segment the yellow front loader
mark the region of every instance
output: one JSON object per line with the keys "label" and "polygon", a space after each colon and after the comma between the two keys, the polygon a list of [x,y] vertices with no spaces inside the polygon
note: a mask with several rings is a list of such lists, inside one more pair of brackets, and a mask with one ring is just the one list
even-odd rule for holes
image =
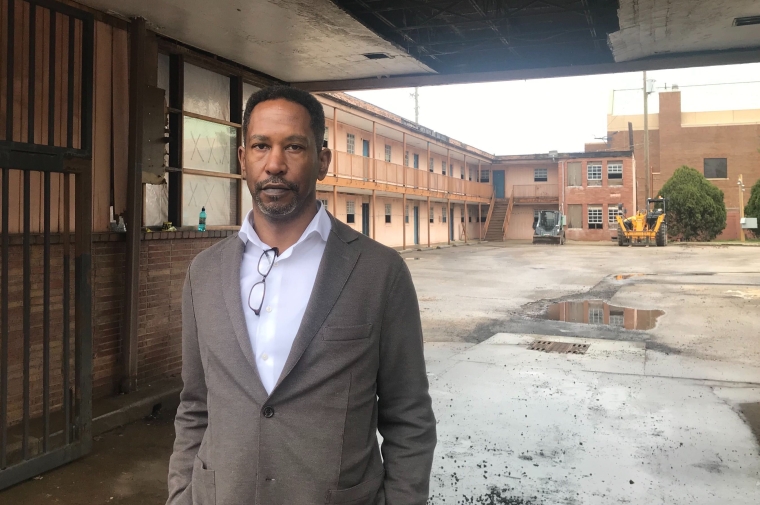
{"label": "yellow front loader", "polygon": [[[666,200],[661,198],[657,199],[647,199],[647,204],[646,211],[639,211],[632,217],[624,218],[619,214],[616,219],[618,223],[618,233],[617,240],[619,246],[632,245],[636,244],[643,245],[649,245],[654,242],[657,246],[667,246]],[[621,204],[618,208],[624,212]]]}

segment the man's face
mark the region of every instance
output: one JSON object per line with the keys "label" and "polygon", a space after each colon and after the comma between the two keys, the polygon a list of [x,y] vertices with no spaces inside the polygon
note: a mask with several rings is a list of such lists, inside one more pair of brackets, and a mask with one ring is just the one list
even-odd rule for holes
{"label": "man's face", "polygon": [[243,176],[253,197],[254,204],[262,214],[270,220],[288,221],[297,217],[316,200],[316,182],[326,176],[331,157],[330,151],[317,146],[317,142],[311,129],[309,112],[303,106],[284,99],[276,99],[259,103],[252,111],[244,145],[239,148],[238,153]]}

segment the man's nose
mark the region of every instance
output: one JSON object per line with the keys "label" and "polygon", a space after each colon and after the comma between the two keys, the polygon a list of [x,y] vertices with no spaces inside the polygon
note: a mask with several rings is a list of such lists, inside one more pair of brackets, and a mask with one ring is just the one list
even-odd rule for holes
{"label": "man's nose", "polygon": [[270,174],[279,174],[287,171],[287,167],[284,150],[278,146],[273,146],[270,151],[265,168],[266,172]]}

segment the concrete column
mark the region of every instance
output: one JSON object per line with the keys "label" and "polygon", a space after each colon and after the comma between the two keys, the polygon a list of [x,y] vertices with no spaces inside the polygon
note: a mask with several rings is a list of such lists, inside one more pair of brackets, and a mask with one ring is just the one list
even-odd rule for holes
{"label": "concrete column", "polygon": [[337,185],[336,183],[333,187],[333,216],[337,218],[337,206],[338,194]]}
{"label": "concrete column", "polygon": [[479,234],[479,241],[483,241],[482,232],[482,225],[481,214],[482,210],[481,203],[478,203],[478,214]]}
{"label": "concrete column", "polygon": [[430,219],[431,207],[430,196],[428,196],[427,199],[427,207],[428,211],[427,216],[427,235],[428,249],[431,245],[430,226]]}
{"label": "concrete column", "polygon": [[371,220],[370,218],[371,234],[371,238],[375,240],[376,222],[376,190],[372,189],[372,197],[370,207],[370,212]]}
{"label": "concrete column", "polygon": [[454,226],[454,224],[451,220],[451,215],[450,211],[451,207],[451,203],[450,199],[447,199],[447,211],[446,209],[447,215],[447,231],[448,243],[450,246],[451,242],[451,238],[452,233],[450,232],[452,227]]}
{"label": "concrete column", "polygon": [[464,206],[464,225],[465,239],[465,243],[467,243],[467,236],[468,216],[468,207],[467,202],[465,199]]}
{"label": "concrete column", "polygon": [[[404,193],[402,197],[402,236],[402,249],[406,249],[406,209],[407,203],[406,194]],[[411,215],[410,218],[411,221]]]}

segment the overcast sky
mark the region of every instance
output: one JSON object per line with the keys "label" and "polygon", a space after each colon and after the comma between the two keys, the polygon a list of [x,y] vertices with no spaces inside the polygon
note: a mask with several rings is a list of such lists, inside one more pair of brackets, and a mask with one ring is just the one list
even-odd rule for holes
{"label": "overcast sky", "polygon": [[[460,85],[425,87],[419,89],[419,123],[443,134],[494,154],[517,154],[583,151],[584,144],[606,135],[607,118],[614,89],[615,114],[643,114],[642,72],[604,75]],[[682,106],[684,111],[745,109],[760,109],[760,64],[750,64],[647,72],[647,79],[655,79],[655,89],[659,91],[676,83],[682,91]],[[413,88],[352,92],[350,94],[409,119],[414,120]],[[658,112],[656,93],[650,97],[650,113]],[[726,83],[749,83],[717,86]]]}

